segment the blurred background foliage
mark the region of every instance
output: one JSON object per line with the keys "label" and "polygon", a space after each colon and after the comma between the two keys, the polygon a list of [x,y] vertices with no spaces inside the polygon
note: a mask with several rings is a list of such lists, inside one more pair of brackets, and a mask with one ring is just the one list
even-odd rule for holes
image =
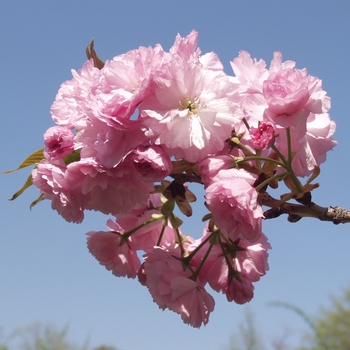
{"label": "blurred background foliage", "polygon": [[[266,340],[255,320],[254,313],[247,307],[244,320],[240,323],[239,328],[232,336],[229,342],[228,350],[343,350],[350,350],[350,286],[339,295],[330,297],[331,303],[329,307],[321,307],[319,313],[314,316],[307,315],[300,309],[296,306],[281,302],[274,302],[269,305],[286,308],[286,313],[294,312],[304,319],[309,328],[302,336],[300,346],[293,349],[288,345],[288,330],[283,334],[275,334],[272,340]],[[66,326],[60,329],[52,325],[47,325],[43,326],[39,322],[27,327],[15,330],[11,334],[5,335],[3,329],[0,334],[0,350],[115,350],[119,350],[114,346],[103,344],[97,347],[91,348],[87,337],[85,343],[81,345],[77,344],[70,340],[68,333],[70,327]]]}
{"label": "blurred background foliage", "polygon": [[239,326],[239,330],[234,333],[231,338],[228,350],[330,350],[350,350],[350,286],[346,289],[338,296],[330,296],[331,305],[328,307],[321,307],[318,314],[314,316],[307,315],[300,309],[296,306],[281,302],[274,302],[269,305],[286,308],[286,312],[294,312],[304,319],[309,328],[301,337],[301,343],[299,347],[295,348],[291,348],[288,344],[288,329],[285,334],[280,335],[276,334],[274,339],[267,341],[256,323],[253,312],[247,307],[245,317]]}

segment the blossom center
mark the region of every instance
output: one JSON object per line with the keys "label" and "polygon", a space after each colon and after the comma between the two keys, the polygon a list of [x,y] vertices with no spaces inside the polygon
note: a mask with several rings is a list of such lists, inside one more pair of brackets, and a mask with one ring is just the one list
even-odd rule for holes
{"label": "blossom center", "polygon": [[198,114],[199,110],[200,103],[200,99],[197,97],[194,98],[190,97],[186,97],[179,101],[180,106],[184,109],[188,109],[188,113],[191,115],[196,114]]}

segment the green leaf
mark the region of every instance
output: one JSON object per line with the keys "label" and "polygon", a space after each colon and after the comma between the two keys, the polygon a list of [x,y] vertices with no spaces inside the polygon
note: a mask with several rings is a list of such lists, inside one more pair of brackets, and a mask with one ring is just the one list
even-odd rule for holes
{"label": "green leaf", "polygon": [[13,170],[9,170],[2,173],[3,174],[8,174],[19,170],[31,165],[38,163],[43,159],[45,158],[43,152],[43,150],[45,149],[41,148],[27,157],[19,166],[19,167]]}
{"label": "green leaf", "polygon": [[170,216],[170,215],[173,211],[175,206],[175,202],[170,200],[167,200],[163,205],[161,209],[161,214],[165,216],[166,217]]}
{"label": "green leaf", "polygon": [[75,150],[74,152],[68,155],[63,159],[66,165],[67,165],[73,162],[81,160],[80,159],[80,150]]}
{"label": "green leaf", "polygon": [[30,174],[27,179],[25,183],[20,190],[15,193],[9,200],[13,200],[15,199],[20,195],[29,187],[33,184],[32,179],[32,174]]}
{"label": "green leaf", "polygon": [[208,213],[202,218],[202,222],[204,222],[212,218],[212,213]]}
{"label": "green leaf", "polygon": [[43,200],[43,198],[42,193],[36,200],[31,203],[30,208],[31,209],[37,204],[41,201]]}
{"label": "green leaf", "polygon": [[176,229],[180,227],[183,223],[183,221],[179,218],[174,215],[171,215],[169,218],[170,222],[174,229]]}

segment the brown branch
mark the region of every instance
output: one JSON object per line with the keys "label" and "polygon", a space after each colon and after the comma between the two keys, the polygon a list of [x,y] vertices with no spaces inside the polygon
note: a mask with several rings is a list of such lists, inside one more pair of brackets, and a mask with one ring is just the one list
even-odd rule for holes
{"label": "brown branch", "polygon": [[300,204],[295,204],[287,202],[280,204],[278,200],[272,197],[267,192],[259,193],[259,203],[264,206],[272,208],[264,212],[265,219],[275,218],[283,214],[288,214],[288,221],[292,222],[296,222],[305,217],[310,217],[318,219],[322,221],[330,221],[335,224],[346,223],[350,223],[350,210],[345,209],[337,206],[331,206],[328,208],[322,207],[312,202],[306,205]]}

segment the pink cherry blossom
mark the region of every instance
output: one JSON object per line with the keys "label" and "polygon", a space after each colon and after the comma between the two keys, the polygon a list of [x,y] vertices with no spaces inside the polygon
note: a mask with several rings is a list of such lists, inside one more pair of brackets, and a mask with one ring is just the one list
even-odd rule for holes
{"label": "pink cherry blossom", "polygon": [[[276,140],[276,146],[287,159],[289,154],[286,132],[286,128],[289,128],[291,137],[293,157],[293,168],[297,176],[307,176],[326,159],[326,153],[337,144],[332,138],[335,128],[334,122],[330,121],[327,113],[330,107],[330,99],[322,88],[322,81],[316,77],[309,75],[306,69],[296,69],[293,61],[283,61],[281,52],[275,52],[268,72],[263,61],[252,60],[247,52],[241,52],[239,57],[232,62],[232,66],[236,75],[235,81],[239,81],[239,88],[240,104],[246,119],[251,126],[254,135],[250,140],[243,134],[241,142],[248,146],[256,137],[254,130],[258,127],[254,121],[267,122],[273,122],[276,128],[275,134],[280,135]],[[241,123],[234,127],[238,133],[245,133]],[[284,171],[281,167],[278,171]]]}
{"label": "pink cherry blossom", "polygon": [[45,144],[44,153],[45,157],[51,161],[63,158],[70,154],[74,151],[74,144],[73,140],[75,135],[73,133],[69,128],[58,126],[53,126],[46,131],[44,135],[44,146]]}
{"label": "pink cherry blossom", "polygon": [[310,114],[307,120],[307,129],[306,138],[316,164],[319,165],[326,161],[326,153],[331,150],[337,145],[337,141],[335,141],[332,137],[336,129],[336,125],[334,121],[331,120],[328,113],[317,114],[310,113]]}
{"label": "pink cherry blossom", "polygon": [[231,62],[231,66],[236,76],[231,80],[237,84],[240,98],[240,105],[245,117],[246,118],[252,117],[256,120],[262,121],[263,119],[264,112],[268,105],[262,94],[264,81],[268,78],[269,72],[266,68],[266,63],[262,60],[257,61],[256,59],[253,60],[248,52],[244,51],[240,51],[238,57]]}
{"label": "pink cherry blossom", "polygon": [[138,281],[139,281],[141,285],[146,286],[146,283],[147,277],[145,273],[144,266],[145,263],[142,263],[137,273]]}
{"label": "pink cherry blossom", "polygon": [[122,276],[130,278],[135,278],[140,265],[140,261],[134,249],[133,250],[131,239],[125,242],[121,236],[123,232],[115,231],[119,229],[118,224],[114,223],[111,220],[107,223],[111,231],[107,232],[100,231],[96,232],[94,231],[88,232],[87,245],[90,252],[106,269],[112,271],[113,274],[118,277]]}
{"label": "pink cherry blossom", "polygon": [[85,158],[78,161],[73,162],[66,166],[64,162],[52,164],[46,161],[42,161],[32,173],[34,185],[40,189],[44,199],[52,199],[52,208],[56,210],[68,221],[81,222],[84,216],[83,214],[84,210],[97,210],[106,214],[111,214],[126,213],[131,210],[137,205],[148,200],[149,194],[154,188],[153,183],[149,182],[144,182],[140,176],[136,173],[132,163],[127,161],[115,168],[111,169],[106,168],[98,163],[92,158]]}
{"label": "pink cherry blossom", "polygon": [[[175,241],[175,237],[174,230],[168,222],[166,226],[164,223],[164,218],[161,218],[141,227],[132,234],[133,247],[137,250],[142,250],[146,251],[157,245],[164,245],[172,243]],[[132,210],[125,214],[120,214],[116,215],[118,225],[126,232],[144,224],[145,223],[151,221],[154,215],[160,216],[161,212],[160,208],[162,204],[159,193],[151,194],[146,202],[138,205]],[[182,231],[179,229],[180,235]]]}
{"label": "pink cherry blossom", "polygon": [[86,111],[90,109],[90,100],[88,97],[91,90],[95,82],[99,79],[100,71],[94,67],[93,59],[87,61],[79,71],[72,70],[73,79],[65,82],[61,85],[55,100],[51,108],[52,117],[56,124],[63,126],[80,129],[84,127],[86,123]]}
{"label": "pink cherry blossom", "polygon": [[270,63],[269,73],[271,74],[276,73],[282,70],[294,69],[296,64],[296,62],[289,60],[283,62],[283,57],[281,52],[277,51],[273,53],[273,58]]}
{"label": "pink cherry blossom", "polygon": [[198,34],[199,33],[194,30],[192,30],[187,36],[183,38],[178,34],[175,39],[174,45],[170,48],[169,52],[172,56],[176,54],[186,59],[191,59],[189,58],[194,57],[199,58],[201,53],[200,49],[195,47],[197,47],[198,38]]}
{"label": "pink cherry blossom", "polygon": [[258,240],[254,241],[253,243],[244,238],[240,238],[237,244],[239,246],[236,257],[238,261],[240,261],[242,270],[247,277],[248,277],[250,281],[255,282],[259,281],[262,275],[263,277],[269,269],[268,260],[268,255],[267,251],[272,248],[268,241],[266,236],[262,233]]}
{"label": "pink cherry blossom", "polygon": [[324,113],[328,111],[330,107],[330,99],[323,90],[321,80],[308,74],[306,69],[295,69],[295,62],[291,61],[282,62],[282,54],[279,52],[275,52],[268,71],[265,67],[265,62],[261,60],[251,59],[250,55],[245,51],[241,51],[239,56],[230,63],[236,76],[232,80],[239,83],[238,88],[240,98],[240,103],[245,116],[254,118],[260,121],[266,118],[265,113],[276,122],[282,123],[284,127],[296,124],[297,120],[296,113],[303,110],[314,113]]}
{"label": "pink cherry blossom", "polygon": [[184,59],[179,56],[174,55],[171,61],[165,66],[166,70],[164,74],[154,77],[155,88],[154,93],[145,99],[140,106],[141,116],[148,135],[154,138],[155,144],[162,145],[169,155],[179,159],[183,158],[191,162],[197,162],[210,154],[214,154],[223,149],[225,141],[233,124],[241,118],[241,113],[231,97],[235,88],[225,73],[221,70],[205,69],[198,59]]}
{"label": "pink cherry blossom", "polygon": [[263,216],[263,212],[261,207],[257,201],[257,193],[253,186],[256,178],[252,175],[242,169],[231,169],[227,170],[221,170],[213,180],[212,184],[206,189],[206,203],[209,209],[212,213],[215,224],[219,227],[222,232],[228,235],[233,240],[237,239],[240,234],[249,240],[254,242],[261,234],[261,220]]}
{"label": "pink cherry blossom", "polygon": [[198,328],[203,324],[207,324],[211,312],[213,311],[215,303],[211,295],[206,291],[202,285],[190,278],[192,273],[189,269],[185,269],[185,271],[179,255],[179,248],[169,247],[167,249],[160,247],[154,247],[153,251],[148,252],[144,257],[146,261],[144,265],[144,273],[146,276],[146,284],[154,300],[159,306],[163,310],[167,308],[181,315],[184,322]]}
{"label": "pink cherry blossom", "polygon": [[[316,77],[312,76],[308,76],[309,82],[308,86],[310,97],[308,101],[305,106],[305,109],[309,112],[316,113],[314,114],[324,113],[328,112],[330,108],[330,99],[322,88],[322,80]],[[291,82],[285,82],[287,91],[288,90],[287,85],[290,89],[294,85],[299,85],[304,78],[301,78],[298,82],[298,76],[301,77],[301,76],[305,77],[307,73],[306,69],[301,70],[295,69],[295,61],[288,61],[282,62],[282,56],[281,52],[275,52],[273,59],[271,62],[269,71],[271,76],[278,73],[282,75],[291,75]],[[282,91],[284,88],[282,85],[281,87]],[[288,91],[290,91],[291,93],[292,89]]]}
{"label": "pink cherry blossom", "polygon": [[69,222],[76,222],[78,223],[82,221],[84,217],[84,209],[85,197],[80,190],[76,191],[73,189],[68,187],[65,178],[66,166],[62,160],[50,163],[46,160],[42,160],[32,172],[33,183],[40,191],[43,199],[48,199],[52,201],[51,204],[52,208],[58,212],[63,218]]}
{"label": "pink cherry blossom", "polygon": [[313,77],[309,76],[306,70],[289,69],[287,70],[282,70],[276,73],[271,74],[268,79],[264,82],[263,89],[263,94],[269,106],[269,111],[277,115],[288,114],[286,115],[291,115],[295,112],[306,108],[310,98],[312,91],[316,85],[316,81]]}
{"label": "pink cherry blossom", "polygon": [[[318,166],[326,160],[326,153],[334,148],[338,143],[332,139],[336,126],[327,113],[319,114],[310,113],[307,118],[305,125],[300,124],[295,127],[290,127],[291,151],[295,153],[292,162],[292,166],[294,173],[298,176],[307,176],[311,174],[316,166]],[[286,130],[281,127],[277,129],[279,136],[276,140],[276,145],[280,152],[286,156],[288,153]]]}
{"label": "pink cherry blossom", "polygon": [[161,181],[171,173],[172,167],[172,163],[170,159],[164,150],[160,146],[154,145],[148,146],[140,146],[134,150],[131,156],[134,163],[136,169],[143,178],[143,179],[147,179],[148,182],[154,182]]}
{"label": "pink cherry blossom", "polygon": [[106,168],[92,158],[84,158],[67,166],[66,177],[66,182],[68,187],[73,189],[78,188],[81,193],[85,195],[86,201],[83,208],[90,210],[96,210],[106,214],[111,214],[126,213],[131,210],[138,204],[147,201],[149,194],[154,188],[153,183],[144,182],[135,172],[131,163],[126,161],[115,168],[111,169]]}
{"label": "pink cherry blossom", "polygon": [[110,122],[117,118],[125,118],[129,119],[132,116],[140,102],[154,90],[150,84],[152,76],[161,70],[164,62],[170,59],[170,55],[165,53],[159,44],[154,48],[139,47],[139,49],[128,51],[127,53],[116,56],[112,60],[106,61],[104,66],[101,71],[101,76],[98,83],[94,87],[92,93],[95,103],[92,109],[95,115],[102,119]]}
{"label": "pink cherry blossom", "polygon": [[251,281],[242,270],[241,264],[236,258],[232,263],[234,269],[234,273],[230,273],[227,263],[224,257],[219,255],[216,260],[212,262],[211,266],[208,270],[207,279],[208,277],[208,282],[213,289],[217,291],[225,294],[228,301],[234,301],[238,304],[243,304],[249,302],[253,298],[254,294],[254,287]]}
{"label": "pink cherry blossom", "polygon": [[83,130],[78,133],[75,140],[76,148],[82,148],[80,153],[82,158],[95,158],[99,163],[107,168],[113,168],[117,166],[139,145],[146,141],[146,137],[140,128],[140,122],[127,119],[114,120],[113,126],[98,118],[93,116],[88,119],[87,125]]}
{"label": "pink cherry blossom", "polygon": [[[258,201],[257,183],[273,175],[293,171],[296,176],[308,176],[326,159],[326,155],[337,143],[332,139],[336,125],[329,117],[330,101],[320,79],[309,74],[306,69],[298,69],[293,61],[283,61],[281,52],[275,52],[269,68],[263,60],[252,59],[248,52],[242,51],[231,63],[235,76],[227,76],[218,56],[212,52],[203,55],[197,45],[198,33],[194,30],[184,37],[178,35],[168,53],[159,44],[153,47],[140,47],[106,61],[101,69],[95,69],[93,59],[87,60],[79,71],[72,70],[73,78],[62,84],[50,109],[55,125],[44,133],[44,157],[32,172],[33,184],[41,191],[40,199],[49,199],[52,206],[66,221],[79,223],[83,220],[85,210],[94,210],[116,217],[107,221],[108,231],[92,231],[87,234],[87,246],[92,255],[116,276],[138,277],[140,283],[148,288],[154,301],[163,309],[167,308],[181,315],[184,322],[196,327],[207,324],[215,303],[213,298],[205,289],[207,285],[226,296],[227,300],[242,304],[250,301],[254,295],[254,285],[268,270],[268,250],[272,248],[262,230],[263,210]],[[187,188],[190,182],[200,183],[205,189],[205,205],[209,212],[203,220],[208,220],[201,238],[196,240],[183,234],[180,227],[181,221],[173,212],[175,205],[185,215],[192,216],[191,202],[195,201],[195,195]],[[270,166],[266,157],[273,157],[277,161]],[[140,250],[145,253],[143,263],[139,260]],[[271,188],[278,182],[275,176]]]}
{"label": "pink cherry blossom", "polygon": [[267,78],[269,76],[269,72],[266,68],[266,64],[261,58],[258,62],[256,59],[253,60],[248,52],[243,50],[239,52],[239,56],[231,62],[231,66],[234,72],[236,77],[240,84],[239,88],[240,92],[246,92],[251,94],[258,93],[262,92],[263,83]]}
{"label": "pink cherry blossom", "polygon": [[[227,300],[242,304],[251,300],[254,294],[254,287],[252,283],[257,281],[265,274],[268,269],[267,257],[268,258],[267,250],[271,248],[265,235],[261,234],[260,238],[256,241],[252,243],[243,237],[241,237],[235,241],[230,241],[222,240],[221,244],[217,243],[212,246],[209,256],[206,254],[211,241],[207,242],[194,257],[194,263],[198,265],[205,257],[205,260],[199,275],[202,281],[207,281],[214,290],[226,294]],[[197,248],[204,240],[207,240],[212,233],[208,231],[208,225],[206,225],[202,237],[189,247],[190,252]]]}
{"label": "pink cherry blossom", "polygon": [[270,72],[270,76],[264,81],[263,88],[263,96],[268,105],[266,112],[268,117],[272,119],[275,123],[285,127],[293,126],[297,128],[300,123],[305,124],[305,118],[300,116],[308,117],[309,113],[319,114],[328,112],[330,105],[330,100],[326,93],[322,88],[322,82],[319,78],[309,75],[306,69],[298,69],[294,68],[296,62],[290,61],[282,62],[282,53],[276,52],[271,63]]}
{"label": "pink cherry blossom", "polygon": [[225,154],[223,155],[218,155],[214,157],[208,157],[204,159],[197,164],[197,168],[201,177],[201,181],[207,186],[212,183],[213,180],[219,172],[221,170],[226,170],[234,166],[234,161],[230,155]]}

